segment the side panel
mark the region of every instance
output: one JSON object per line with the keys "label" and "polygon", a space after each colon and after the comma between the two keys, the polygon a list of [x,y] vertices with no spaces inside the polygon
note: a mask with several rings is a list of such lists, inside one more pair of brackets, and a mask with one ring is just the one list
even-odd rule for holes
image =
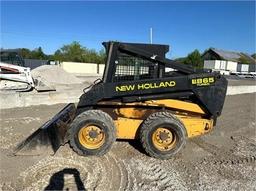
{"label": "side panel", "polygon": [[[117,139],[135,139],[138,133],[138,130],[143,121],[151,114],[155,112],[162,111],[163,108],[159,107],[160,105],[149,103],[138,103],[124,104],[120,103],[115,105],[113,102],[108,102],[109,106],[104,108],[103,106],[107,103],[106,102],[98,104],[98,108],[106,112],[111,116],[115,123],[117,130]],[[190,115],[190,113],[179,112],[175,110],[172,111],[168,109],[172,109],[167,107],[164,109],[171,112],[180,119],[186,128],[188,137],[192,137],[196,136],[201,135],[210,131],[213,127],[213,120],[210,120],[202,118],[200,113]],[[146,107],[141,108],[142,104]],[[112,103],[114,105],[109,105]],[[175,103],[175,100],[172,101]],[[193,105],[191,102],[191,106]],[[161,101],[163,100],[158,100]],[[176,101],[179,102],[181,101]]]}
{"label": "side panel", "polygon": [[177,116],[183,123],[187,131],[187,133],[189,138],[192,137],[202,135],[210,131],[213,127],[213,120],[204,119],[200,118],[195,118],[189,117]]}
{"label": "side panel", "polygon": [[[176,115],[181,120],[185,127],[187,131],[188,138],[194,137],[197,136],[202,135],[210,131],[213,127],[213,120],[209,120],[200,118],[184,117]],[[143,121],[143,120],[136,119],[132,119],[119,117],[118,119],[114,121],[117,129],[117,138],[120,139],[135,139],[138,132],[137,132],[139,128]]]}
{"label": "side panel", "polygon": [[198,105],[190,102],[183,101],[172,99],[163,99],[161,100],[153,100],[142,102],[124,103],[120,102],[108,101],[98,102],[98,106],[110,105],[110,107],[117,107],[113,109],[118,115],[120,115],[124,116],[128,118],[141,118],[144,114],[150,110],[146,107],[151,107],[151,111],[154,106],[156,109],[163,108],[170,110],[178,111],[180,112],[193,113],[199,115],[204,115],[205,113]]}
{"label": "side panel", "polygon": [[143,121],[144,120],[135,119],[131,119],[119,117],[118,119],[114,121],[117,129],[117,138],[120,139],[135,139],[137,131],[139,127]]}

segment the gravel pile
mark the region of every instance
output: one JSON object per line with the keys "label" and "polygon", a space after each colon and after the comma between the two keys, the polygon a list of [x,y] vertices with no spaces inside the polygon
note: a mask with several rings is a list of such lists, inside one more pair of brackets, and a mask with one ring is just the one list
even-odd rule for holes
{"label": "gravel pile", "polygon": [[39,80],[51,85],[60,84],[78,84],[82,83],[82,81],[74,75],[65,71],[61,68],[59,66],[51,65],[43,65],[41,66],[36,68],[31,71],[31,73],[34,79],[39,79]]}

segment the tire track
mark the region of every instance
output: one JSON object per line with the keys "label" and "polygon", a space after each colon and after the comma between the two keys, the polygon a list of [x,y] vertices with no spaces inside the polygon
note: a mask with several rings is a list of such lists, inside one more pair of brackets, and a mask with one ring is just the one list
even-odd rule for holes
{"label": "tire track", "polygon": [[188,190],[179,173],[174,167],[173,163],[170,163],[168,169],[164,168],[163,167],[163,163],[167,163],[153,158],[145,157],[145,155],[140,155],[137,157],[135,157],[131,159],[127,167],[128,171],[128,172],[132,174],[131,177],[135,177],[130,180],[132,181],[131,190]]}
{"label": "tire track", "polygon": [[115,157],[111,156],[111,153],[107,153],[109,154],[105,155],[102,157],[97,158],[99,165],[100,163],[101,172],[100,176],[102,177],[101,181],[98,182],[98,186],[97,184],[94,189],[97,190],[119,190],[119,188],[123,186],[120,184],[124,181],[122,181],[123,177],[121,175],[120,165]]}
{"label": "tire track", "polygon": [[1,191],[4,190],[12,191],[16,191],[18,189],[15,189],[15,187],[12,182],[3,182],[5,183],[0,183],[0,189]]}
{"label": "tire track", "polygon": [[[98,177],[96,172],[93,170],[99,168],[97,164],[92,163],[92,161],[88,160],[81,161],[78,163],[76,159],[72,157],[71,158],[55,157],[49,157],[40,161],[36,164],[27,169],[23,172],[20,175],[19,182],[21,182],[22,188],[24,190],[31,190],[35,189],[42,190],[48,185],[50,179],[53,174],[62,170],[66,168],[72,168],[76,169],[80,172],[80,176],[82,181],[85,185],[85,186],[89,188],[93,185],[93,181],[95,181],[95,178],[91,179],[90,177]],[[65,183],[73,188],[76,188],[75,182],[69,179]],[[58,183],[58,179],[57,182],[55,183]]]}
{"label": "tire track", "polygon": [[[80,174],[81,180],[87,190],[124,190],[127,186],[128,173],[124,167],[124,164],[118,160],[110,153],[102,157],[82,157],[77,155],[73,155],[64,157],[60,156],[48,157],[41,160],[21,173],[18,179],[16,187],[17,189],[28,190],[43,190],[48,185],[52,175],[55,173],[67,168],[77,169]],[[76,184],[73,177],[65,175],[65,188],[72,190],[76,190]],[[62,180],[56,180],[57,182]]]}
{"label": "tire track", "polygon": [[[227,150],[221,149],[214,145],[208,143],[200,138],[196,138],[192,140],[192,141],[204,150],[212,154],[213,156],[214,157],[210,157],[210,161],[208,156],[205,158],[200,162],[204,164],[208,164],[210,163],[216,165],[234,165],[251,163],[255,163],[256,159],[256,154],[254,153],[250,153],[254,155],[248,156],[243,156],[235,154],[233,150],[234,150],[235,147],[237,149],[241,146],[239,145],[234,145],[232,150]],[[253,146],[256,148],[256,145]]]}
{"label": "tire track", "polygon": [[175,158],[172,160],[168,160],[166,164],[165,162],[163,165],[165,169],[168,169],[171,163],[172,164],[173,164],[175,169],[178,171],[183,180],[186,180],[185,185],[187,187],[192,190],[198,190],[200,186],[199,179],[199,172],[197,167],[194,163],[187,160],[182,159],[184,158],[178,159],[179,158]]}
{"label": "tire track", "polygon": [[234,142],[233,146],[234,147],[230,150],[237,155],[245,157],[247,156],[256,157],[256,139],[254,140],[248,138],[244,136],[238,135],[240,136],[232,136],[230,137],[233,142]]}
{"label": "tire track", "polygon": [[[256,156],[250,156],[238,155],[231,150],[226,150],[222,148],[218,148],[217,146],[210,144],[204,141],[200,138],[191,140],[197,145],[213,155],[213,156],[203,158],[203,160],[199,161],[196,165],[199,173],[198,177],[200,177],[199,182],[205,183],[200,185],[201,190],[205,190],[209,189],[204,185],[212,185],[211,189],[214,190],[223,189],[221,190],[229,189],[231,186],[233,190],[236,188],[240,190],[251,188],[255,188],[256,183],[253,177],[256,177],[255,169],[256,165],[255,162]],[[233,146],[233,149],[242,146],[238,144]],[[221,188],[217,183],[222,182]],[[211,176],[212,180],[205,178]],[[222,180],[228,180],[228,183]],[[250,154],[255,154],[254,152]]]}

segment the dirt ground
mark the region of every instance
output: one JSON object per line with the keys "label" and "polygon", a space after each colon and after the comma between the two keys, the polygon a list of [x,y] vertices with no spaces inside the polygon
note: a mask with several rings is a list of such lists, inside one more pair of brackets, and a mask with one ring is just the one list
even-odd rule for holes
{"label": "dirt ground", "polygon": [[54,156],[43,155],[41,156],[11,156],[12,148],[19,142],[36,129],[63,107],[63,105],[43,106],[39,106],[24,108],[1,110],[0,158],[1,166],[0,190],[42,190],[46,189],[65,190],[176,190],[255,190],[256,186],[256,139],[255,108],[256,94],[245,94],[241,95],[227,96],[222,116],[218,120],[217,125],[212,132],[199,138],[189,139],[184,150],[172,159],[164,161],[152,158],[146,155],[136,141],[126,142],[117,141],[113,146],[110,152],[102,157],[83,157],[79,156],[70,149],[68,145],[61,147]]}
{"label": "dirt ground", "polygon": [[249,85],[256,85],[256,79],[248,78],[239,78],[232,76],[225,76],[228,81],[228,85],[230,86],[234,86]]}

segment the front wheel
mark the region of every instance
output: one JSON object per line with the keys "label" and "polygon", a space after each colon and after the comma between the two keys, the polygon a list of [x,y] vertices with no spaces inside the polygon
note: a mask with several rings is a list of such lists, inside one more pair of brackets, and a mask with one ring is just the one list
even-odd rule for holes
{"label": "front wheel", "polygon": [[105,154],[109,150],[116,139],[116,129],[113,121],[111,117],[106,113],[100,110],[88,110],[78,115],[74,120],[71,125],[69,132],[69,140],[70,145],[73,149],[76,152],[80,155],[97,155],[99,156]]}
{"label": "front wheel", "polygon": [[140,140],[144,149],[146,153],[153,157],[161,159],[168,159],[175,155],[176,153],[180,151],[185,144],[187,135],[186,130],[184,126],[180,120],[169,112],[158,112],[152,114],[144,121],[140,130]]}

